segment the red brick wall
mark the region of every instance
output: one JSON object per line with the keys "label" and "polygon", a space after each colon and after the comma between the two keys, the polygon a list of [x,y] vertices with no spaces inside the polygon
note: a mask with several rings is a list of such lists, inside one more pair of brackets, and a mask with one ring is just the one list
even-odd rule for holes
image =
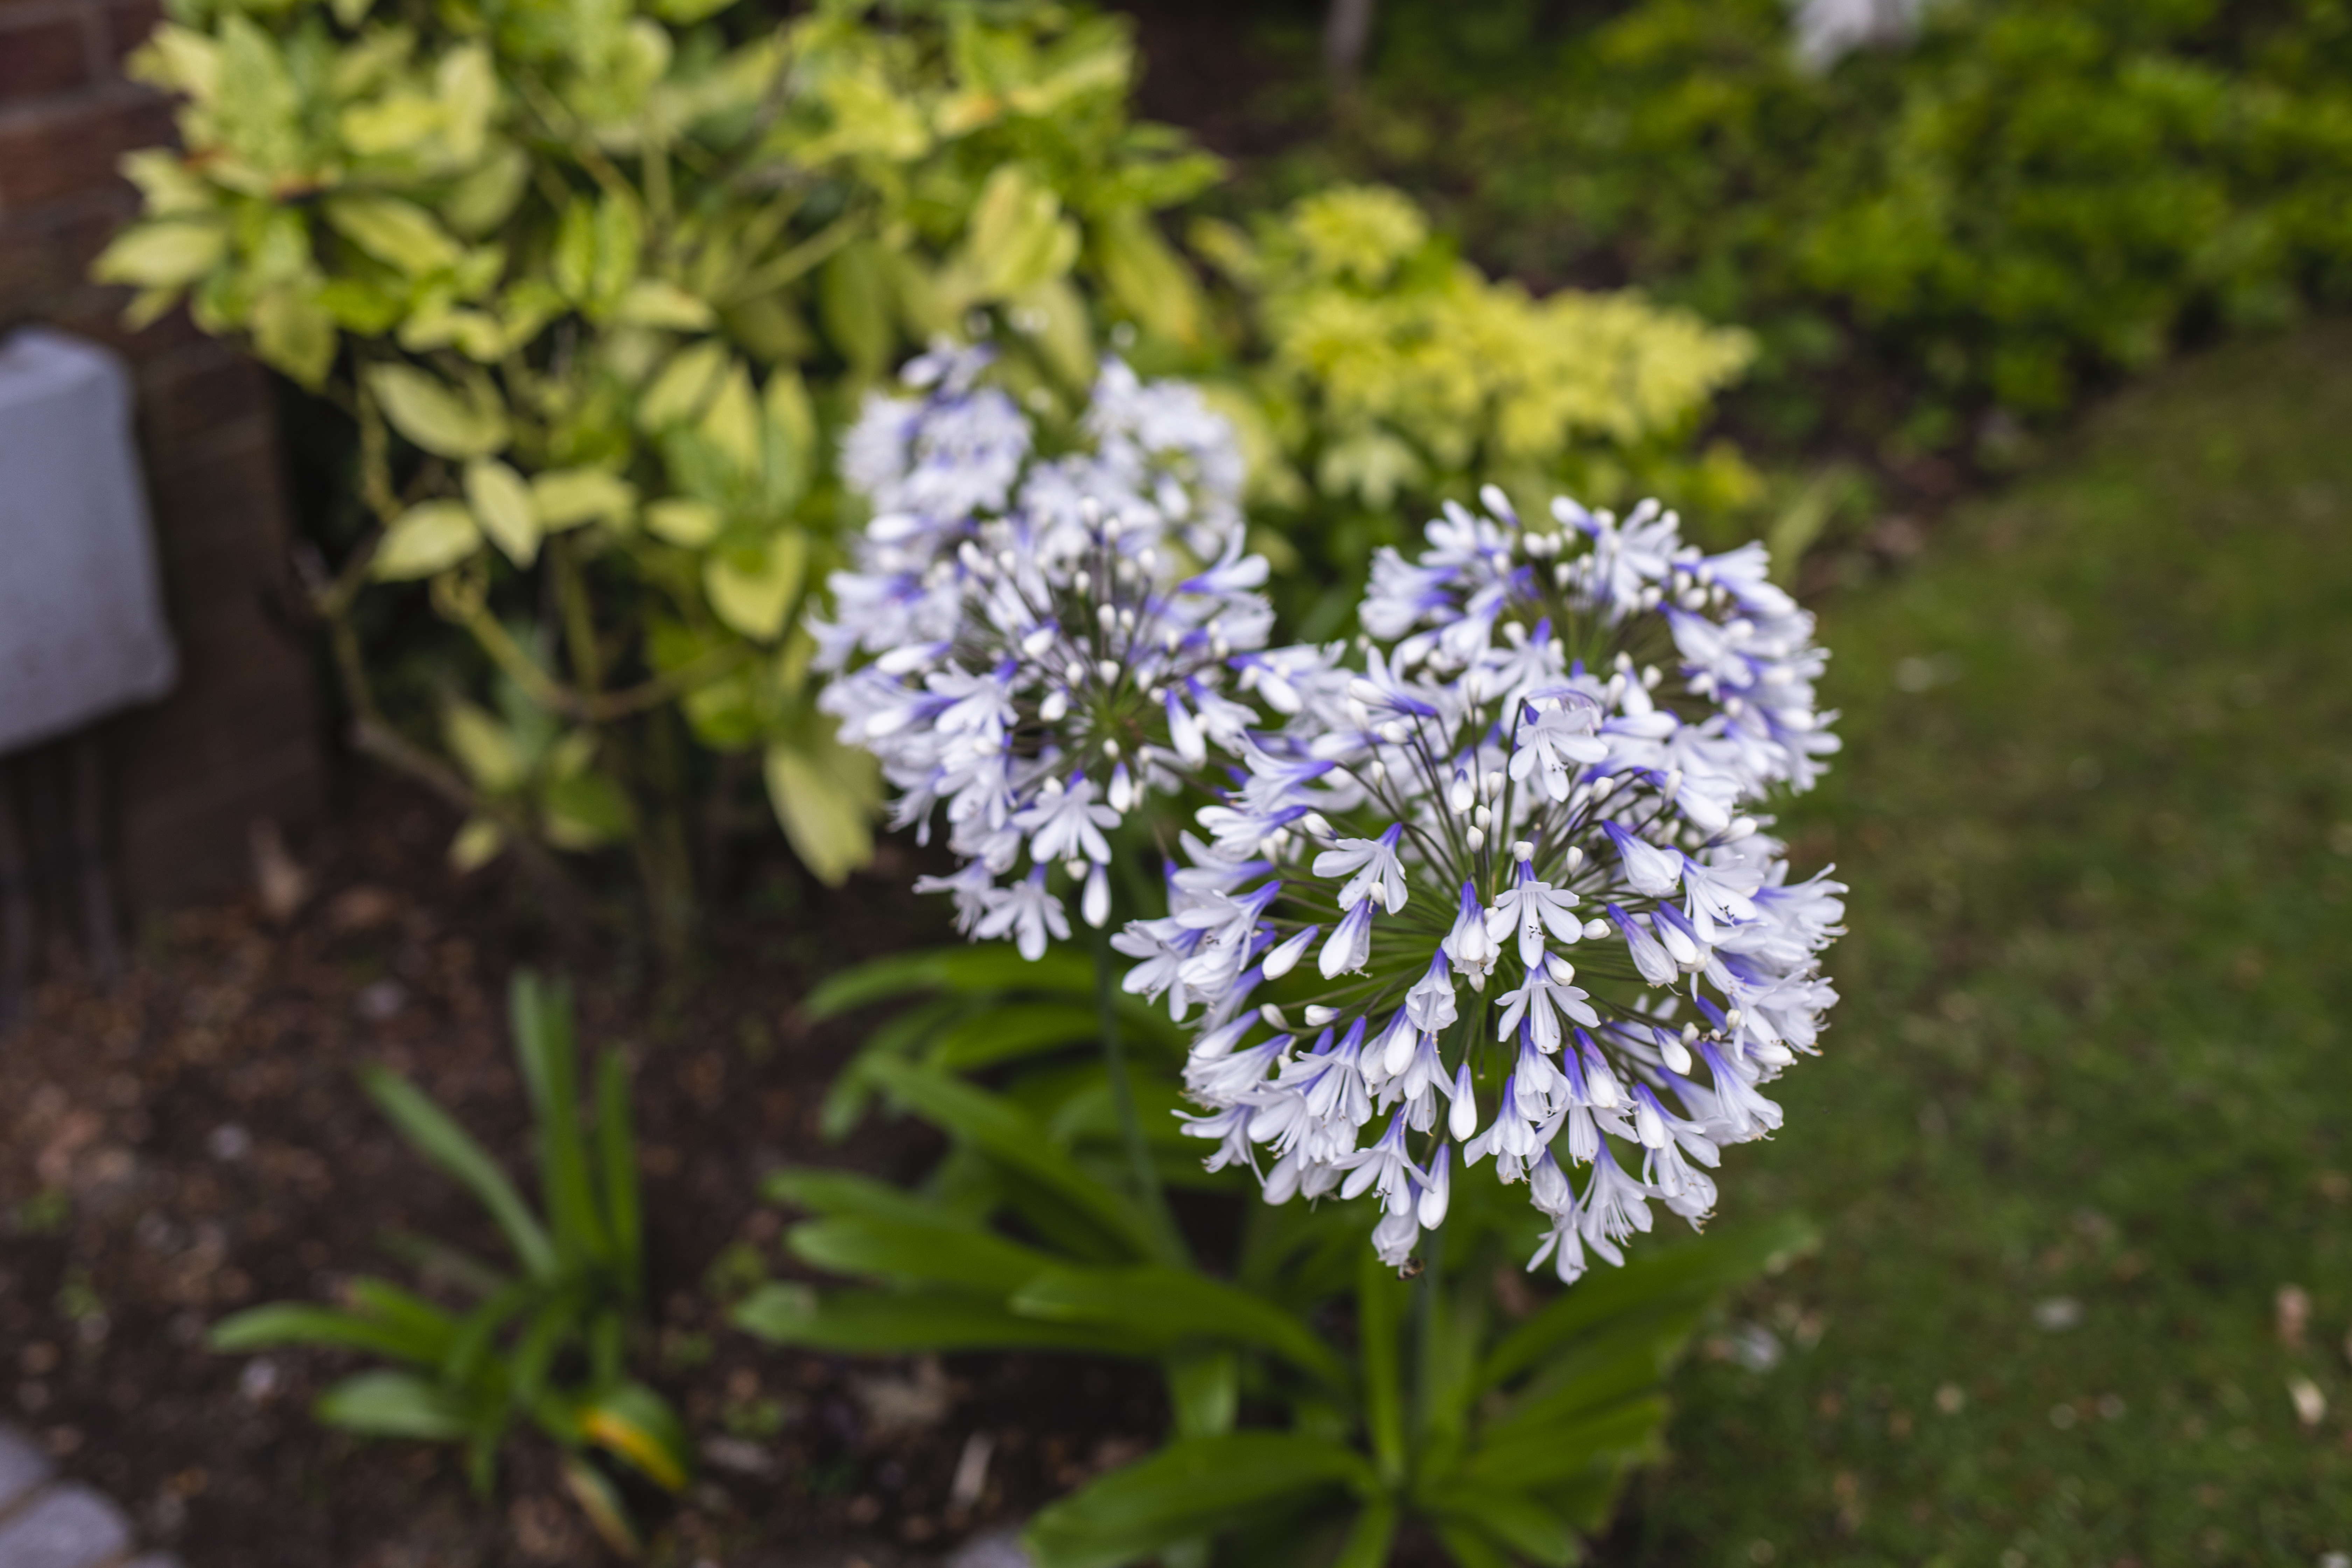
{"label": "red brick wall", "polygon": [[262,816],[294,824],[316,811],[320,782],[316,700],[307,647],[268,612],[287,588],[287,510],[267,385],[259,371],[231,349],[203,336],[177,311],[134,335],[120,325],[126,292],[89,283],[86,268],[136,203],[114,167],[122,152],[171,140],[173,118],[162,99],[121,77],[121,62],[157,19],[152,0],[0,0],[0,332],[36,321],[108,344],[129,358],[137,381],[141,440],[182,672],[179,688],[163,701],[111,721],[122,882],[134,907],[151,907],[205,892],[244,874],[250,824]]}

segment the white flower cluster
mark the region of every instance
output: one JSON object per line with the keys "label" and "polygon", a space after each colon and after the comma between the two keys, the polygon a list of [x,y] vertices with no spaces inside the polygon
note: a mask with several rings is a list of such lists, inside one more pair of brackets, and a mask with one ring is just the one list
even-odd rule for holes
{"label": "white flower cluster", "polygon": [[961,929],[979,937],[1012,936],[1029,958],[1070,931],[1055,873],[1082,889],[1081,913],[1097,926],[1108,917],[1109,830],[1150,794],[1205,763],[1209,743],[1234,744],[1256,716],[1224,695],[1233,654],[1263,647],[1271,623],[1263,559],[1244,555],[1236,498],[1243,472],[1229,427],[1184,384],[1143,384],[1120,362],[1106,361],[1079,429],[1077,450],[1039,456],[1030,420],[1002,389],[982,384],[987,351],[941,349],[915,361],[906,376],[919,396],[871,399],[846,442],[845,470],[875,508],[851,570],[832,576],[835,620],[816,626],[820,668],[841,672],[819,699],[848,741],[874,751],[898,796],[896,824],[929,829],[934,808],[944,805],[950,847],[965,863],[956,874],[922,884],[955,895]]}
{"label": "white flower cluster", "polygon": [[1809,788],[1836,744],[1813,694],[1823,662],[1809,616],[1768,580],[1760,546],[1709,556],[1652,502],[1622,520],[1556,501],[1552,527],[1528,530],[1490,486],[1478,513],[1449,504],[1417,558],[1380,553],[1352,643],[1268,649],[1264,562],[1242,555],[1229,446],[1189,394],[1107,368],[1080,455],[1038,462],[1022,416],[962,354],[919,364],[927,398],[875,405],[853,438],[853,469],[878,504],[856,572],[837,576],[828,658],[874,658],[827,691],[845,737],[878,752],[909,824],[943,804],[964,871],[932,884],[956,893],[968,931],[1014,937],[1032,957],[1069,927],[1048,880],[1055,865],[1086,888],[1083,913],[1098,925],[1108,911],[1108,830],[1148,792],[1192,787],[1208,796],[1167,876],[1168,913],[1130,922],[1112,942],[1138,962],[1124,981],[1196,1028],[1184,1080],[1213,1167],[1248,1163],[1269,1198],[1373,1195],[1379,1253],[1399,1266],[1447,1212],[1451,1183],[1488,1160],[1502,1183],[1525,1183],[1546,1229],[1535,1257],[1568,1281],[1653,1223],[1653,1200],[1696,1223],[1713,1208],[1720,1148],[1776,1129],[1781,1111],[1759,1089],[1815,1043],[1833,994],[1818,958],[1841,928],[1843,887],[1822,875],[1798,884],[1756,808],[1775,790]]}
{"label": "white flower cluster", "polygon": [[1719,1148],[1777,1128],[1781,1113],[1758,1089],[1814,1044],[1833,994],[1816,961],[1838,930],[1843,888],[1821,877],[1790,887],[1783,850],[1747,812],[1775,787],[1809,785],[1835,743],[1814,708],[1811,618],[1767,580],[1760,547],[1711,556],[1683,542],[1675,518],[1648,503],[1622,521],[1557,502],[1558,531],[1527,531],[1491,488],[1485,516],[1450,506],[1415,561],[1387,552],[1376,562],[1359,645],[1238,658],[1246,681],[1278,678],[1291,718],[1249,738],[1247,782],[1204,812],[1164,919],[1137,922],[1118,941],[1141,960],[1129,988],[1207,1006],[1185,1083],[1205,1111],[1187,1130],[1217,1144],[1212,1165],[1270,1159],[1267,1196],[1375,1194],[1384,1207],[1374,1245],[1394,1263],[1445,1215],[1456,1163],[1526,1184],[1549,1228],[1538,1252],[1568,1280],[1652,1224],[1651,1199],[1696,1222],[1713,1208]]}

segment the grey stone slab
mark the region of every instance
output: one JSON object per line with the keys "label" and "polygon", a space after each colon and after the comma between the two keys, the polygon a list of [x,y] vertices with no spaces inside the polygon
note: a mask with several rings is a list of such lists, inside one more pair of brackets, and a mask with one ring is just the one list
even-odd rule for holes
{"label": "grey stone slab", "polygon": [[35,326],[0,341],[0,552],[9,563],[0,579],[0,667],[9,673],[0,689],[0,751],[15,751],[171,689],[176,676],[176,655],[164,616],[155,548],[133,439],[131,383],[125,363],[106,349]]}
{"label": "grey stone slab", "polygon": [[45,1491],[0,1526],[0,1568],[100,1568],[124,1556],[133,1545],[131,1531],[121,1513],[104,1497],[84,1487],[68,1484]]}
{"label": "grey stone slab", "polygon": [[27,1435],[11,1426],[0,1426],[0,1514],[4,1514],[48,1479],[52,1470],[47,1458]]}

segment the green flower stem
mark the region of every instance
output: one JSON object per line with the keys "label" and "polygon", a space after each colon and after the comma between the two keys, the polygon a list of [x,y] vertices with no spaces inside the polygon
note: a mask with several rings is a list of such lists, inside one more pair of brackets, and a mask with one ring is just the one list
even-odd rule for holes
{"label": "green flower stem", "polygon": [[1425,1441],[1431,1426],[1437,1398],[1437,1373],[1442,1282],[1444,1264],[1445,1226],[1441,1226],[1429,1233],[1414,1300],[1416,1436]]}
{"label": "green flower stem", "polygon": [[[1428,1233],[1414,1304],[1416,1416],[1416,1434],[1426,1438],[1436,1400],[1438,1346],[1446,1228],[1443,1224]],[[1470,1062],[1473,1051],[1485,1037],[1491,1005],[1481,996],[1464,1008],[1452,1037],[1454,1057],[1458,1062]],[[1442,1124],[1436,1131],[1429,1156],[1433,1161],[1436,1149],[1450,1142],[1450,1135]],[[1478,1076],[1474,1063],[1474,1085]]]}
{"label": "green flower stem", "polygon": [[1136,1191],[1158,1242],[1162,1261],[1179,1267],[1189,1265],[1189,1253],[1170,1210],[1140,1124],[1117,1014],[1108,921],[1093,934],[1097,1004],[1103,1058],[1114,1107]]}

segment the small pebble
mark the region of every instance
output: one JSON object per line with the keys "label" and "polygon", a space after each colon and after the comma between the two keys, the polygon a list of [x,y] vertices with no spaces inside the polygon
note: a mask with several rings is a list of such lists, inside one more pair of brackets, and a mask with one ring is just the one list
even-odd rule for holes
{"label": "small pebble", "polygon": [[407,990],[396,980],[383,979],[370,984],[360,992],[356,1003],[357,1011],[362,1019],[369,1022],[383,1022],[394,1016],[404,1009],[408,999]]}
{"label": "small pebble", "polygon": [[277,1393],[282,1381],[278,1366],[270,1358],[259,1357],[247,1363],[239,1374],[238,1388],[240,1396],[251,1403],[257,1404],[265,1402]]}
{"label": "small pebble", "polygon": [[2078,1300],[2069,1297],[2054,1297],[2037,1302],[2032,1309],[2032,1319],[2037,1327],[2047,1332],[2065,1331],[2079,1325],[2083,1318],[2083,1307]]}

